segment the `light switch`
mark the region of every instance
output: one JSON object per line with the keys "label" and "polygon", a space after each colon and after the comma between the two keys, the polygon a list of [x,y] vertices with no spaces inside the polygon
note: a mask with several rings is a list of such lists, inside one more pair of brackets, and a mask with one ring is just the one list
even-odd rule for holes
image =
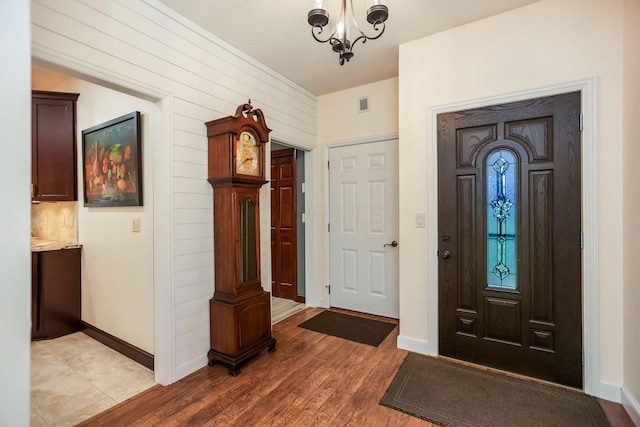
{"label": "light switch", "polygon": [[140,232],[140,218],[133,218],[132,223],[132,232]]}
{"label": "light switch", "polygon": [[425,228],[425,213],[416,213],[415,218],[415,224],[416,228]]}

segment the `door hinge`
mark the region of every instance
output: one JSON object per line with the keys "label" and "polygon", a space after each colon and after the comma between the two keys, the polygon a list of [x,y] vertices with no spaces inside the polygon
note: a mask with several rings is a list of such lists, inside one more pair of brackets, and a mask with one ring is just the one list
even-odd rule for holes
{"label": "door hinge", "polygon": [[330,296],[331,293],[331,289],[330,285],[326,285],[325,287],[327,288],[327,291]]}
{"label": "door hinge", "polygon": [[327,169],[330,170],[330,161],[327,161]]}
{"label": "door hinge", "polygon": [[583,368],[585,365],[585,353],[584,349],[585,348],[581,349],[581,361]]}
{"label": "door hinge", "polygon": [[328,225],[328,232],[330,232],[330,223],[326,224]]}
{"label": "door hinge", "polygon": [[579,118],[579,128],[580,132],[582,132],[584,127],[584,117],[582,113],[580,113]]}
{"label": "door hinge", "polygon": [[582,231],[580,234],[580,248],[583,249],[584,249],[584,234]]}

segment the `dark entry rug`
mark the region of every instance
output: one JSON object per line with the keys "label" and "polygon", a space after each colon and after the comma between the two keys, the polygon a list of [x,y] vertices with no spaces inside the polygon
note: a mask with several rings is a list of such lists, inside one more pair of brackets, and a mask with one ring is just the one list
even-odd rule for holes
{"label": "dark entry rug", "polygon": [[326,310],[297,326],[310,330],[377,347],[397,325],[393,323],[385,322]]}
{"label": "dark entry rug", "polygon": [[594,397],[486,371],[430,357],[409,353],[382,399],[380,404],[440,425],[450,427],[569,427],[610,426],[605,414]]}

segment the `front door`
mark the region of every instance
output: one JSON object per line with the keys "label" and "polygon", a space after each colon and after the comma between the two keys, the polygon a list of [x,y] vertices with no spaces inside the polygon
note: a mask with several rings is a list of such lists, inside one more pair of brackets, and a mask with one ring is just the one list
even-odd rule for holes
{"label": "front door", "polygon": [[438,154],[439,176],[438,188],[439,290],[439,352],[443,355],[522,374],[578,388],[582,387],[581,239],[581,201],[580,94],[573,93],[490,107],[438,115]]}
{"label": "front door", "polygon": [[398,175],[397,162],[398,140],[385,141],[334,148],[330,150],[330,242],[330,290],[331,306],[398,319],[399,312],[398,299],[399,290],[398,283]]}

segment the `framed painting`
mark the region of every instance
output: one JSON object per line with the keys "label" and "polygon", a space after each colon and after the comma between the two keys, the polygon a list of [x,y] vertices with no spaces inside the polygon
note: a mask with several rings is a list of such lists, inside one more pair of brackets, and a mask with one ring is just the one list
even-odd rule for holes
{"label": "framed painting", "polygon": [[82,131],[84,175],[84,207],[142,206],[141,120],[140,113],[136,111]]}

